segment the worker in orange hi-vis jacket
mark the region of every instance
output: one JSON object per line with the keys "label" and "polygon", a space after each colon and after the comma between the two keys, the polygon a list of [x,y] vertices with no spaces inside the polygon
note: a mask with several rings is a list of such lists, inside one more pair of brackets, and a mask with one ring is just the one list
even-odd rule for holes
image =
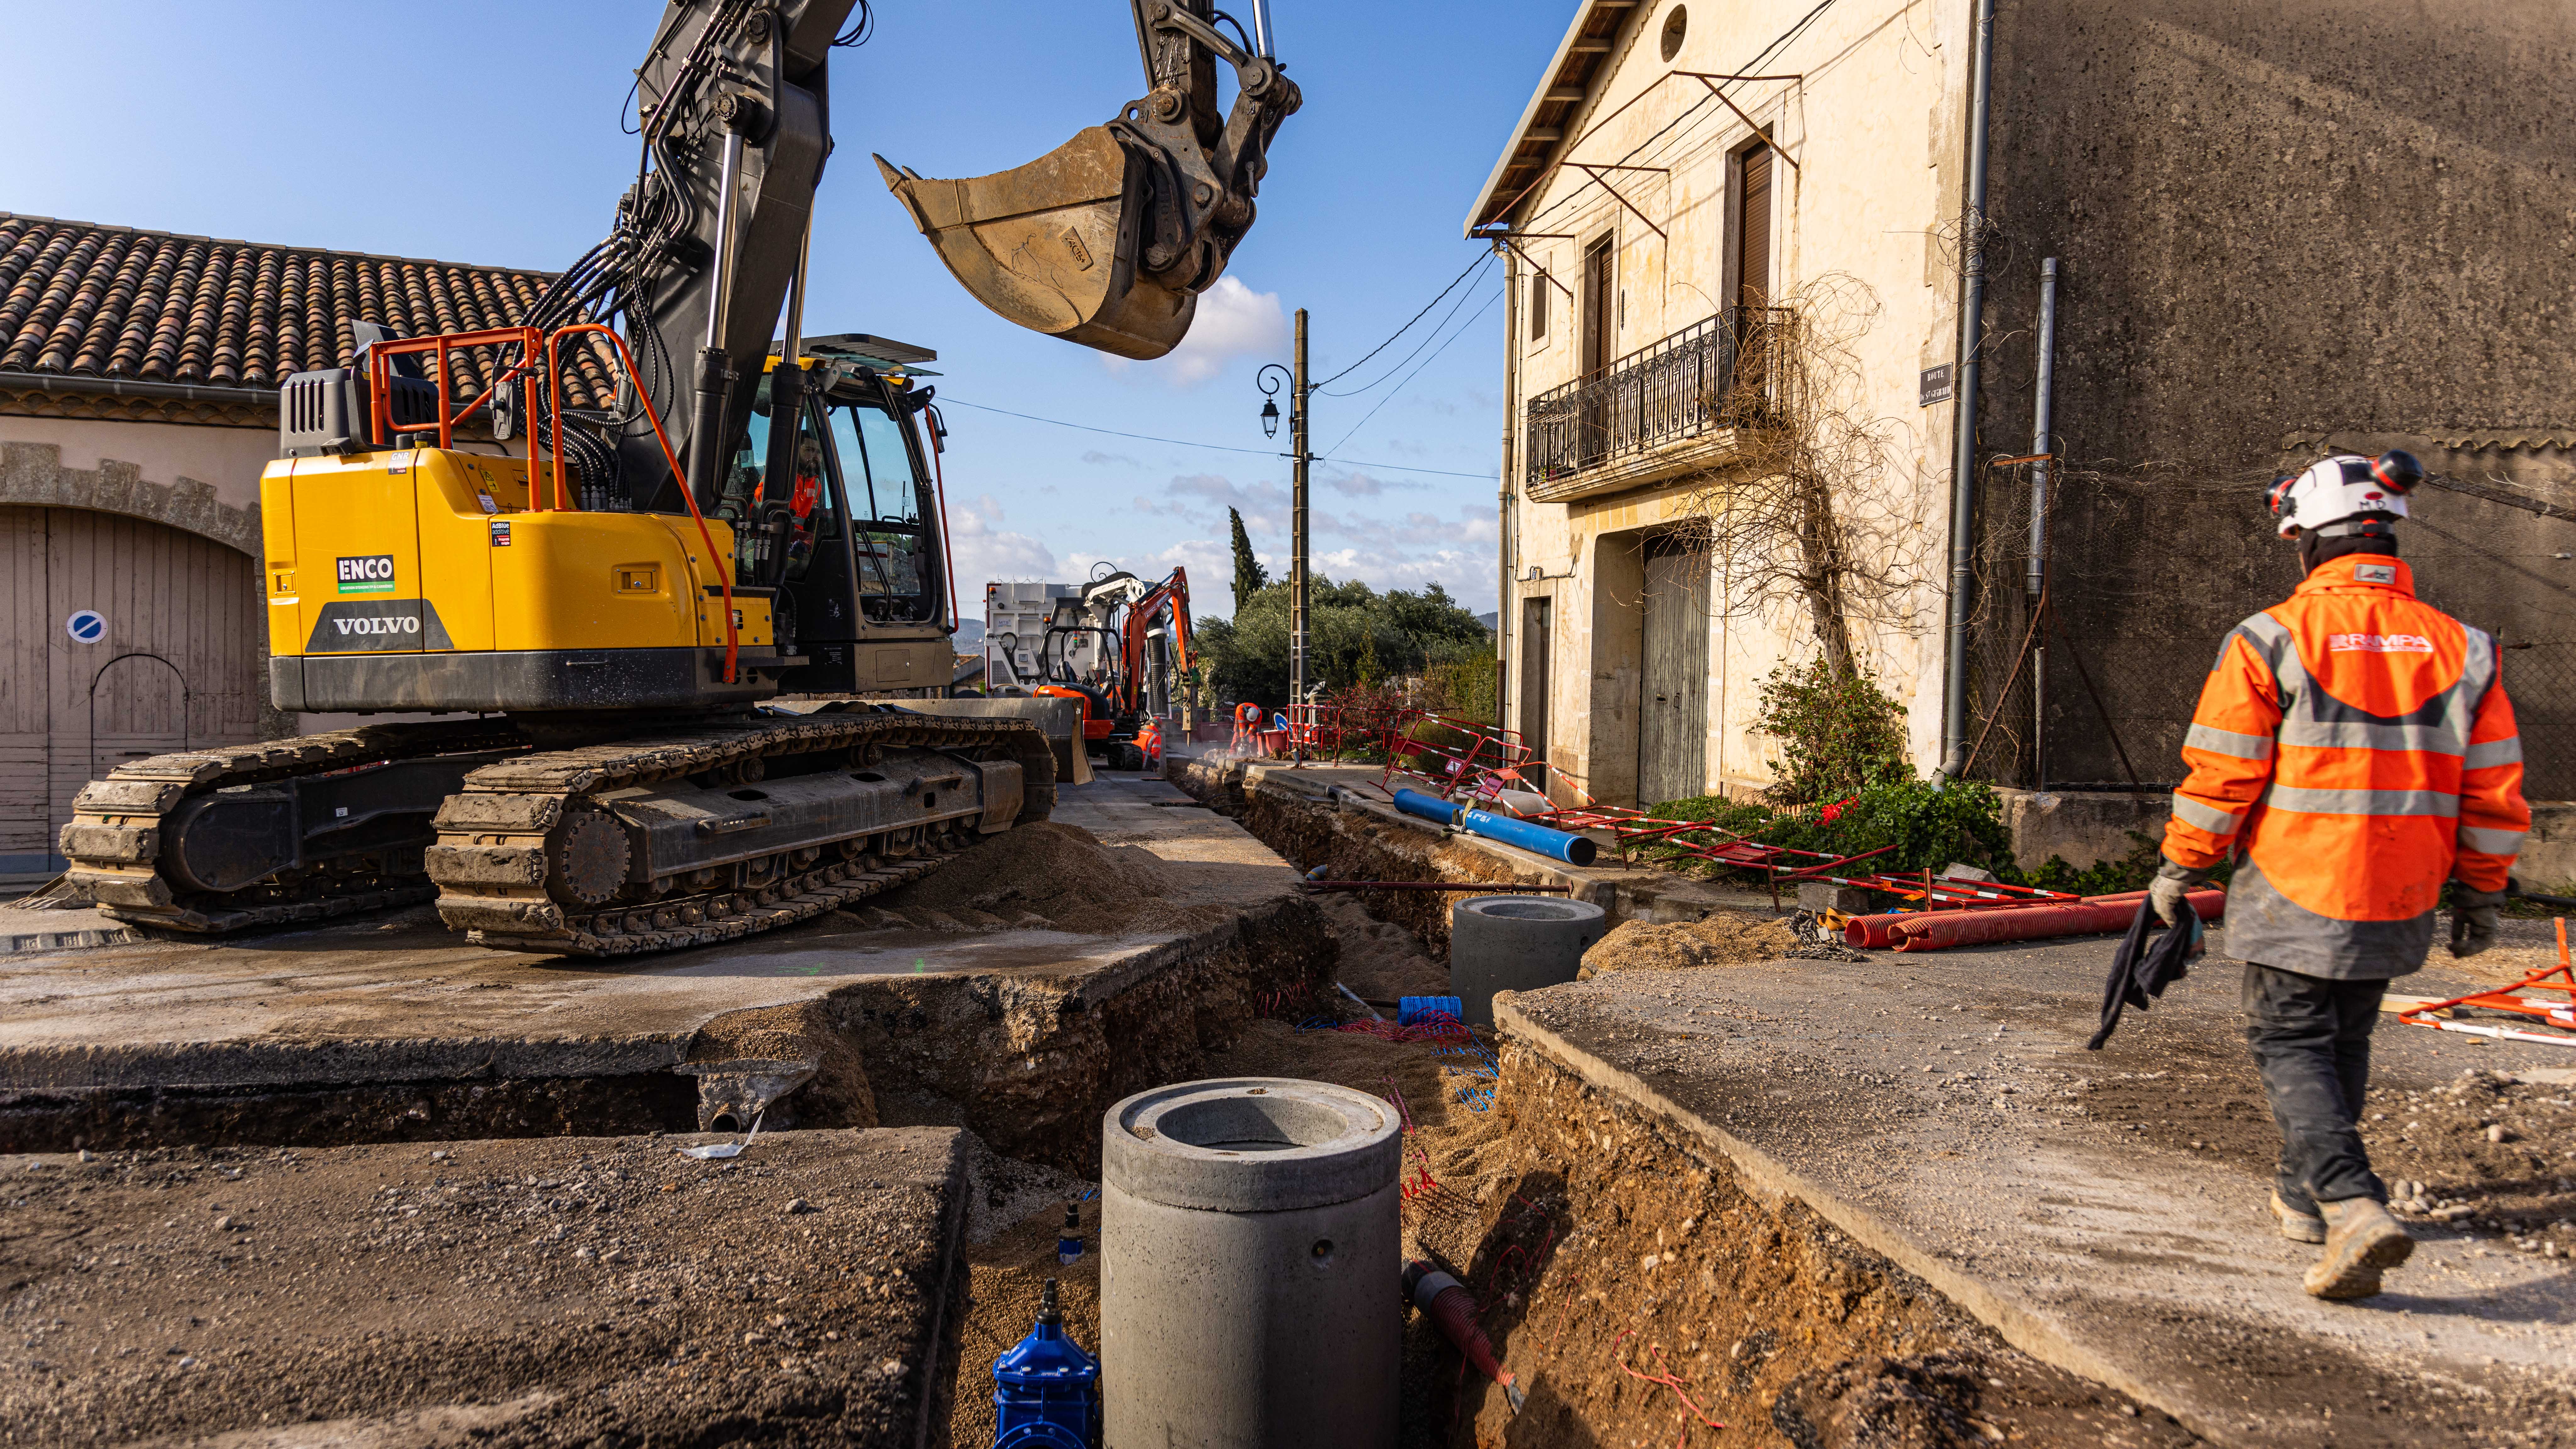
{"label": "worker in orange hi-vis jacket", "polygon": [[2244,620],[2222,642],[2181,752],[2190,774],[2176,794],[2151,901],[2168,924],[2184,909],[2184,894],[2232,856],[2238,861],[2226,905],[2227,951],[2242,961],[2246,1029],[2283,1141],[2272,1211],[2286,1237],[2325,1246],[2304,1282],[2321,1299],[2365,1298],[2414,1247],[2388,1210],[2356,1127],[2368,1080],[2369,1039],[2388,980],[2421,969],[2432,942],[2438,897],[2449,882],[2454,956],[2474,955],[2492,945],[2509,871],[2530,823],[2517,730],[2493,638],[2417,600],[2392,527],[2424,473],[2413,456],[2393,451],[2377,459],[2335,455],[2275,484],[2269,497],[2282,537],[2296,540],[2307,575],[2287,601]]}

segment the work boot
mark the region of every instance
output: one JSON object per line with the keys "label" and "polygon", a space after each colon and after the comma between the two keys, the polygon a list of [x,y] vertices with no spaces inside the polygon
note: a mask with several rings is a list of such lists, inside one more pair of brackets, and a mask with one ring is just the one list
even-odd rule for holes
{"label": "work boot", "polygon": [[2312,1244],[2321,1244],[2327,1241],[2327,1228],[2324,1219],[2316,1214],[2301,1212],[2289,1206],[2275,1189],[2270,1196],[2269,1207],[2278,1224],[2281,1235],[2291,1241]]}
{"label": "work boot", "polygon": [[2324,1255],[2305,1273],[2304,1286],[2312,1296],[2330,1300],[2360,1299],[2380,1292],[2382,1271],[2403,1263],[2411,1254],[2415,1241],[2377,1199],[2358,1197],[2318,1204],[2327,1229]]}

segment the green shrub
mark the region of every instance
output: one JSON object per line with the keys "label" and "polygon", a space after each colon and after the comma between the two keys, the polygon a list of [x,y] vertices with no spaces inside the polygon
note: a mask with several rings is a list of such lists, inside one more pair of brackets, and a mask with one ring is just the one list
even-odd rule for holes
{"label": "green shrub", "polygon": [[1481,650],[1448,662],[1432,662],[1424,671],[1421,698],[1422,706],[1437,712],[1490,725],[1497,723],[1496,696],[1498,661],[1490,650]]}
{"label": "green shrub", "polygon": [[1754,729],[1781,741],[1781,767],[1769,795],[1785,806],[1820,804],[1849,797],[1883,778],[1910,778],[1903,709],[1873,682],[1857,673],[1839,678],[1821,656],[1804,667],[1784,663],[1762,683]]}
{"label": "green shrub", "polygon": [[[1908,774],[1883,776],[1840,800],[1787,808],[1707,796],[1664,802],[1648,812],[1665,819],[1699,820],[1762,843],[1838,856],[1854,855],[1892,845],[1897,848],[1858,864],[1859,874],[1936,870],[1955,862],[1986,868],[2001,878],[2018,881],[1999,795],[1984,781],[1957,781],[1940,788]],[[1648,851],[1648,858],[1668,862],[1685,859],[1677,850]]]}

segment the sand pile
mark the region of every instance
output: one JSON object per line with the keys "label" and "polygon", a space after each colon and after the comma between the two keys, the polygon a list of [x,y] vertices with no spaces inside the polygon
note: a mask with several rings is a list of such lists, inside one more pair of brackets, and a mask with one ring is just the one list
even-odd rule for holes
{"label": "sand pile", "polygon": [[1374,1001],[1399,1001],[1407,995],[1447,995],[1450,991],[1448,969],[1428,956],[1412,930],[1370,915],[1355,892],[1319,892],[1315,896],[1340,947],[1336,978],[1361,997]]}
{"label": "sand pile", "polygon": [[1184,905],[1173,899],[1186,893],[1167,865],[1143,847],[1107,845],[1079,826],[1043,821],[988,837],[922,880],[866,902],[866,907],[898,921],[878,923],[948,930],[1052,929],[1079,934],[1110,935],[1192,929],[1223,915],[1224,906]]}
{"label": "sand pile", "polygon": [[1589,979],[1604,972],[1630,970],[1682,970],[1718,965],[1743,964],[1783,958],[1802,944],[1789,922],[1733,912],[1714,912],[1698,922],[1656,924],[1633,920],[1621,924],[1586,952],[1577,979]]}

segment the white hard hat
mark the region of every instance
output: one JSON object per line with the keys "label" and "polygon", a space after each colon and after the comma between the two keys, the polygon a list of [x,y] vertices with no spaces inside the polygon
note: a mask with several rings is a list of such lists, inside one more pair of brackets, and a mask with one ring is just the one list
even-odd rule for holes
{"label": "white hard hat", "polygon": [[2272,487],[2267,498],[2282,538],[2295,538],[2299,533],[2356,518],[2407,518],[2406,495],[2424,478],[2424,470],[2411,453],[2393,449],[2375,460],[2357,455],[2333,455],[2297,474],[2281,476]]}

